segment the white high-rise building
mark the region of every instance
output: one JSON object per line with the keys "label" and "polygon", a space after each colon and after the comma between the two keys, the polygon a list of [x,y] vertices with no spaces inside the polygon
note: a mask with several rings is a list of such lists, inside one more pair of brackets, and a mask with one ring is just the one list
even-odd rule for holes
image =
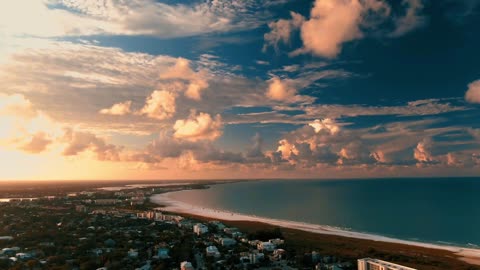
{"label": "white high-rise building", "polygon": [[363,259],[359,259],[357,260],[358,266],[358,270],[418,270],[413,268],[396,264],[389,262],[376,259],[369,258],[365,258]]}

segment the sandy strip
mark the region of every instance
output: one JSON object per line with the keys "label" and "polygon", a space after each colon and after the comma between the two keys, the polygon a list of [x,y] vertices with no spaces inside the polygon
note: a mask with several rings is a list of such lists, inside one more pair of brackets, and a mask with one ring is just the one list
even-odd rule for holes
{"label": "sandy strip", "polygon": [[211,209],[192,205],[172,199],[167,193],[153,195],[150,199],[151,202],[161,205],[167,205],[161,210],[172,212],[196,215],[215,219],[233,221],[246,221],[259,222],[286,228],[295,229],[313,233],[333,235],[361,239],[386,242],[402,244],[423,247],[427,248],[445,250],[453,252],[460,256],[463,261],[471,264],[480,265],[480,249],[467,248],[461,247],[433,244],[398,239],[382,236],[343,230],[334,227],[322,225],[318,225],[307,223],[284,220],[260,217],[252,215],[241,214],[222,210]]}

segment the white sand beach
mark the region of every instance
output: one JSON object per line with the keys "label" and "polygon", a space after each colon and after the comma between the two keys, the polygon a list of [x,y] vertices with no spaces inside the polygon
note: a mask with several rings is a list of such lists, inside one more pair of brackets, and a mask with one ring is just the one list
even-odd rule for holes
{"label": "white sand beach", "polygon": [[169,195],[171,193],[155,194],[150,198],[151,202],[161,205],[166,205],[161,210],[172,212],[196,215],[220,220],[233,221],[246,221],[259,222],[286,228],[295,229],[313,233],[334,235],[353,238],[394,243],[423,247],[428,248],[445,250],[453,252],[461,256],[463,260],[471,264],[480,265],[480,249],[425,243],[399,239],[377,235],[349,231],[329,226],[284,220],[268,218],[231,212],[227,211],[196,206],[172,199]]}

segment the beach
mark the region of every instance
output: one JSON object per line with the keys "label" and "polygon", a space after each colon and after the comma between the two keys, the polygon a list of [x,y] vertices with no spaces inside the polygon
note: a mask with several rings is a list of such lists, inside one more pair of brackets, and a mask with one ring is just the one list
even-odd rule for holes
{"label": "beach", "polygon": [[248,215],[221,210],[205,208],[196,206],[172,199],[169,195],[170,193],[155,194],[150,198],[151,202],[164,206],[161,209],[165,211],[218,220],[226,222],[258,223],[295,230],[322,235],[336,236],[340,237],[394,244],[404,245],[427,249],[439,250],[454,254],[454,256],[463,261],[473,265],[480,265],[480,249],[469,248],[411,241],[370,234],[344,230],[333,227],[285,220],[266,218],[252,215]]}

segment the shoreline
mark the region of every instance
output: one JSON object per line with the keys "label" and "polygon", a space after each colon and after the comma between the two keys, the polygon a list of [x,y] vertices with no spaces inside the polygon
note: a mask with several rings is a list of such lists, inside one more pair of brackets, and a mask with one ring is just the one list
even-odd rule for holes
{"label": "shoreline", "polygon": [[162,206],[160,209],[164,211],[186,214],[225,221],[240,222],[254,222],[311,233],[358,239],[397,244],[447,251],[451,252],[458,256],[460,260],[475,265],[480,265],[480,249],[469,248],[456,246],[443,245],[430,243],[418,242],[371,234],[344,230],[331,226],[284,220],[269,218],[231,212],[223,210],[219,210],[196,206],[172,199],[169,195],[171,192],[156,194],[150,197],[151,202]]}

